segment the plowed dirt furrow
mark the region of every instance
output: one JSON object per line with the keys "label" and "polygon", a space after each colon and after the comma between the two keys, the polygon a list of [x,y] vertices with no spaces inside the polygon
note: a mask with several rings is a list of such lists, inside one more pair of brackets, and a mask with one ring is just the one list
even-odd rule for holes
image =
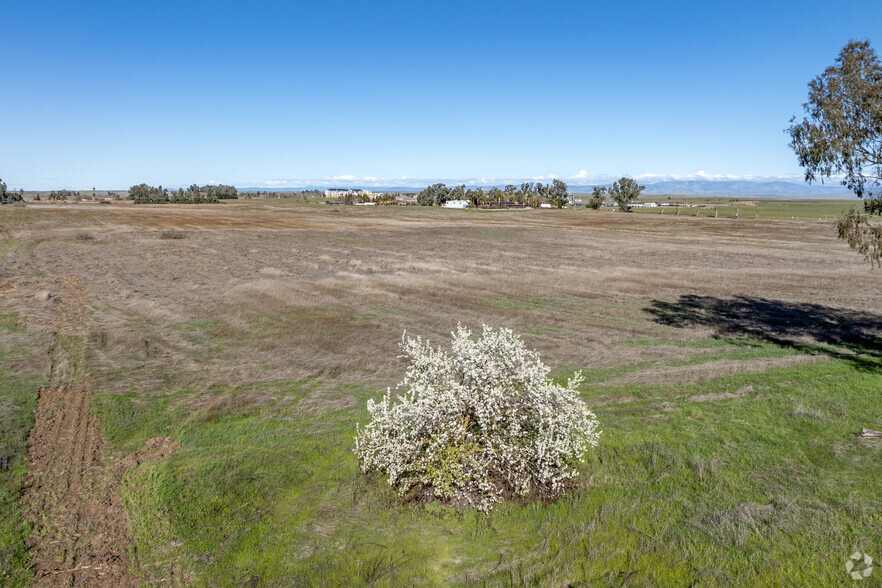
{"label": "plowed dirt furrow", "polygon": [[[103,463],[105,444],[91,409],[91,394],[85,385],[61,385],[40,389],[34,424],[28,438],[28,477],[22,501],[26,508],[25,517],[32,527],[28,545],[36,586],[97,587],[111,586],[123,588],[137,585],[131,573],[128,553],[132,545],[127,517],[120,495],[121,470],[113,471]],[[54,383],[65,384],[81,381],[85,377],[86,313],[86,287],[78,275],[66,275],[61,277],[61,301],[53,321],[56,329],[50,354],[50,372]]]}
{"label": "plowed dirt furrow", "polygon": [[23,501],[29,507],[25,516],[34,528],[28,543],[37,586],[100,587],[106,586],[125,587],[137,585],[131,574],[128,552],[132,544],[129,538],[127,517],[119,496],[120,472],[105,466],[102,457],[104,442],[90,408],[91,396],[87,389],[74,387],[41,388],[34,426],[28,439],[29,467],[28,482]]}

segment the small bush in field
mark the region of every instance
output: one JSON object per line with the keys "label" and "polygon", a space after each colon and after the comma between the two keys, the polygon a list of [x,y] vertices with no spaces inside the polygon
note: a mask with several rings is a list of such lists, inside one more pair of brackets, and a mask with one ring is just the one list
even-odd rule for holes
{"label": "small bush in field", "polygon": [[473,341],[470,330],[458,325],[449,354],[417,339],[403,338],[401,346],[410,363],[396,399],[389,390],[379,402],[368,400],[369,424],[357,430],[356,451],[363,472],[380,471],[401,495],[413,494],[418,499],[437,499],[453,505],[488,511],[503,498],[550,499],[561,495],[577,473],[571,465],[591,446],[596,445],[600,434],[596,417],[576,393],[582,378],[578,372],[564,387],[551,381],[537,353],[527,349],[521,340],[508,329],[493,330],[484,325],[482,337]]}
{"label": "small bush in field", "polygon": [[185,234],[181,231],[176,229],[170,228],[162,231],[159,235],[160,239],[185,239]]}

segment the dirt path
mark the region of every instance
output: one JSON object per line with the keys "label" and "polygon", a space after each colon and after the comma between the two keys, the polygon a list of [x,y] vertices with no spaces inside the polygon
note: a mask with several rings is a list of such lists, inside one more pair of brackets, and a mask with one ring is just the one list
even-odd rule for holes
{"label": "dirt path", "polygon": [[133,547],[127,515],[121,500],[120,486],[125,464],[112,469],[104,461],[106,446],[91,408],[92,397],[87,385],[86,346],[88,331],[86,320],[86,288],[78,275],[61,277],[60,298],[53,320],[55,330],[49,351],[50,379],[54,386],[40,389],[34,425],[27,439],[28,473],[22,502],[25,508],[25,519],[33,526],[28,545],[36,586],[111,586],[122,588],[138,584],[131,573],[129,550]]}
{"label": "dirt path", "polygon": [[91,410],[91,394],[85,388],[46,388],[40,390],[39,403],[35,415],[35,424],[28,438],[28,482],[23,500],[27,507],[25,518],[34,528],[28,543],[37,586],[135,586],[136,582],[131,575],[128,551],[131,546],[127,516],[121,502],[119,489],[120,475],[106,466],[102,457],[105,444]]}

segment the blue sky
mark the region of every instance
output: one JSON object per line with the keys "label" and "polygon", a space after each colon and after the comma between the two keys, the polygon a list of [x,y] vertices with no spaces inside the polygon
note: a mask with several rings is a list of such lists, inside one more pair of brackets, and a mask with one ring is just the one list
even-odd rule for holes
{"label": "blue sky", "polygon": [[802,176],[783,130],[806,98],[808,81],[834,62],[840,48],[851,38],[868,38],[882,51],[873,33],[882,29],[882,4],[875,2],[627,2],[419,2],[220,2],[53,2],[6,0],[0,3],[3,41],[0,45],[0,132],[0,175],[11,188],[125,188],[140,181],[172,187],[213,181],[246,186],[357,184],[418,185],[422,179],[474,180],[563,177],[574,183],[602,176]]}

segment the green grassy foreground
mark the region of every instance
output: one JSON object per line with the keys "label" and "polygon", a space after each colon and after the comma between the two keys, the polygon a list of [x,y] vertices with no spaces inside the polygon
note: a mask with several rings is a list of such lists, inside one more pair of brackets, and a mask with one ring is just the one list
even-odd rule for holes
{"label": "green grassy foreground", "polygon": [[[242,586],[339,585],[850,585],[843,563],[854,550],[882,558],[882,442],[858,437],[861,426],[882,431],[882,348],[877,278],[811,224],[770,220],[732,222],[581,210],[492,213],[417,208],[344,210],[297,202],[257,203],[197,209],[26,208],[28,223],[57,222],[62,235],[12,252],[82,276],[89,294],[90,336],[67,350],[79,373],[88,375],[111,462],[142,448],[149,436],[168,435],[181,444],[175,455],[129,468],[122,489],[133,535],[132,568],[144,585]],[[604,428],[599,447],[588,453],[577,490],[556,504],[501,505],[490,516],[405,504],[379,479],[360,475],[353,452],[355,423],[366,421],[365,403],[401,378],[394,359],[400,331],[437,337],[458,320],[512,327],[537,347],[560,380],[585,367],[582,391]],[[29,291],[18,300],[22,318],[0,312],[4,372],[0,376],[0,437],[16,456],[11,469],[0,471],[0,585],[28,586],[30,578],[18,497],[25,477],[22,452],[40,382],[23,360],[32,333],[23,328],[34,299]],[[213,228],[173,241],[160,240],[154,218]],[[280,222],[278,234],[214,235],[216,227],[264,224]],[[140,232],[101,233],[94,227],[110,221],[148,227]],[[190,280],[211,297],[188,303],[179,279]],[[379,231],[371,220],[386,222],[417,223],[417,230]],[[401,251],[421,252],[427,230],[438,250],[417,256],[418,268]],[[226,298],[228,276],[238,272],[245,289]],[[71,228],[88,230],[99,238],[80,243]],[[623,258],[609,263],[603,250],[622,251]],[[502,267],[518,279],[483,274]],[[438,271],[466,268],[468,279]],[[570,243],[557,257],[539,254]],[[880,585],[881,573],[861,585]],[[143,290],[130,300],[121,290]],[[307,261],[327,264],[313,271]]]}
{"label": "green grassy foreground", "polygon": [[[28,433],[33,425],[33,412],[36,406],[39,386],[45,383],[31,373],[10,367],[4,367],[0,372],[0,586],[28,585],[31,575],[28,569],[28,555],[25,542],[30,530],[27,524],[22,521],[22,506],[19,502],[26,475],[26,441]],[[0,309],[0,359],[4,366],[9,366],[30,352],[24,327],[15,313]]]}
{"label": "green grassy foreground", "polygon": [[[882,425],[882,375],[865,362],[820,357],[818,363],[688,385],[603,387],[598,373],[583,390],[605,429],[599,447],[588,455],[577,492],[555,504],[501,505],[490,516],[403,504],[380,479],[359,475],[352,449],[355,422],[366,420],[365,400],[381,391],[348,387],[340,390],[355,397],[357,405],[312,415],[296,409],[297,401],[316,388],[334,386],[333,380],[267,383],[275,404],[234,414],[189,412],[179,409],[193,392],[183,389],[169,395],[98,396],[102,428],[117,450],[134,450],[150,435],[171,434],[182,446],[176,456],[129,470],[124,498],[132,516],[137,564],[147,578],[171,569],[199,585],[378,584],[382,585],[445,584],[562,585],[571,582],[593,585],[832,585],[850,581],[844,570],[844,559],[855,550],[871,552],[882,547],[882,445],[857,437],[860,427]],[[789,352],[756,342],[755,348],[773,355]],[[230,403],[247,390],[230,389]],[[732,357],[744,357],[744,349],[735,348]]]}

